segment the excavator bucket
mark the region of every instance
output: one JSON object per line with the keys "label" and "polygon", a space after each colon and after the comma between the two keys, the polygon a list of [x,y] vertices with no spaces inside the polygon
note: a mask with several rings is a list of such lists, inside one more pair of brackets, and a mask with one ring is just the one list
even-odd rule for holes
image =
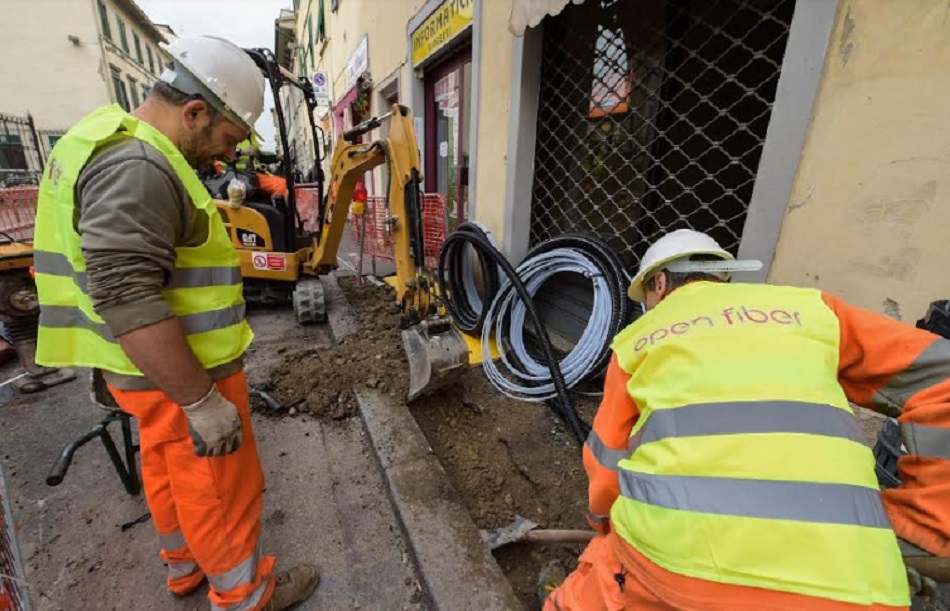
{"label": "excavator bucket", "polygon": [[402,331],[403,346],[408,359],[410,371],[410,384],[408,401],[412,401],[424,395],[446,386],[458,378],[467,368],[469,361],[469,353],[468,348],[461,334],[453,325],[449,318],[442,317],[423,321]]}

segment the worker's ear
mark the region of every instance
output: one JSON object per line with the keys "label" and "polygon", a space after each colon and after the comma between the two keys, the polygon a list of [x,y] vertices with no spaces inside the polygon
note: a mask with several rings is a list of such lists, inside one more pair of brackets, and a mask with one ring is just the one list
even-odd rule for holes
{"label": "worker's ear", "polygon": [[202,129],[211,123],[210,108],[206,101],[199,99],[193,99],[185,103],[181,108],[182,117],[186,127],[190,129]]}
{"label": "worker's ear", "polygon": [[666,296],[668,287],[668,277],[666,271],[664,270],[658,272],[654,278],[654,285],[657,296],[661,299]]}

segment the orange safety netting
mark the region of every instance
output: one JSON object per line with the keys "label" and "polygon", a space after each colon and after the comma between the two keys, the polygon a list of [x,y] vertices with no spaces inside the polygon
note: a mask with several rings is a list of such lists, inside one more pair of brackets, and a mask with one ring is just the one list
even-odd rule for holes
{"label": "orange safety netting", "polygon": [[[387,198],[383,196],[369,196],[365,205],[365,240],[363,244],[364,256],[387,260],[394,260],[394,249],[391,231],[387,222],[390,214]],[[437,267],[438,257],[445,240],[447,232],[446,201],[443,195],[438,193],[424,193],[423,199],[422,219],[423,223],[425,266],[430,269]],[[352,241],[356,244],[360,243],[363,220],[351,212],[349,218]]]}
{"label": "orange safety netting", "polygon": [[35,186],[25,186],[21,187],[0,188],[0,229],[5,235],[0,234],[0,239],[5,241],[8,237],[18,241],[28,241],[33,239],[38,192],[39,188]]}

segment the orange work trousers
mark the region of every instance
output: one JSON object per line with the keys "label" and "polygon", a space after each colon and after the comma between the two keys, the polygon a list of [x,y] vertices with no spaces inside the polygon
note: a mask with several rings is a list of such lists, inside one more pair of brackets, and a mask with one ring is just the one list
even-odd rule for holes
{"label": "orange work trousers", "polygon": [[651,562],[613,533],[594,538],[579,558],[578,567],[546,600],[543,611],[786,611],[899,611],[908,608],[880,605],[866,606],[765,589],[706,581],[670,572]]}
{"label": "orange work trousers", "polygon": [[257,176],[259,187],[261,190],[270,195],[287,195],[288,189],[286,179],[280,176],[264,173],[258,173]]}
{"label": "orange work trousers", "polygon": [[161,391],[125,391],[109,387],[121,409],[138,418],[143,481],[147,502],[160,540],[160,556],[168,565],[168,587],[174,594],[183,595],[195,590],[207,576],[209,583],[209,596],[212,610],[250,611],[262,608],[272,595],[274,584],[273,576],[274,556],[262,556],[259,542],[264,480],[250,418],[248,389],[243,371],[216,382],[219,391],[239,409],[243,425],[243,443],[235,453],[222,457],[202,458],[195,455],[184,411]]}

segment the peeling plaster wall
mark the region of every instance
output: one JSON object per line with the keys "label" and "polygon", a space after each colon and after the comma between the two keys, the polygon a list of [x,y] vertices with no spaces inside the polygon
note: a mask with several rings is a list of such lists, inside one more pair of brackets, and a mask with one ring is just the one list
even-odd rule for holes
{"label": "peeling plaster wall", "polygon": [[772,283],[814,286],[836,294],[855,304],[912,323],[924,313],[930,301],[950,297],[950,39],[950,1],[843,0],[840,5],[814,112],[769,279]]}

